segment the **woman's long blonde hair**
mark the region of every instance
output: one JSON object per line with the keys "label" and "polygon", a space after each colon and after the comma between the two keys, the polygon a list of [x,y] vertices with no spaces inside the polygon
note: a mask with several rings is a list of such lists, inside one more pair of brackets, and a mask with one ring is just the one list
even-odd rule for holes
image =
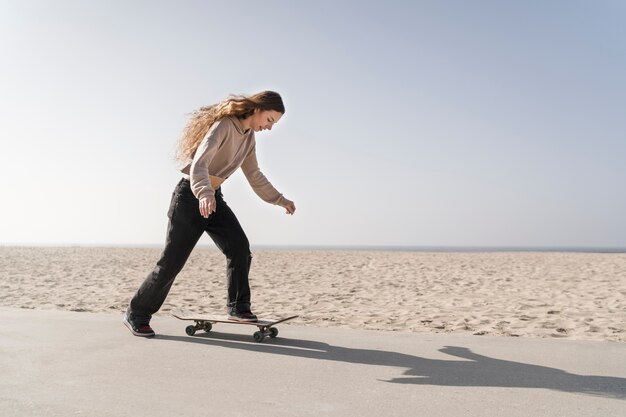
{"label": "woman's long blonde hair", "polygon": [[273,110],[285,114],[285,109],[281,97],[278,93],[271,91],[266,91],[250,96],[230,96],[217,104],[201,107],[192,113],[177,143],[177,151],[176,156],[178,160],[185,162],[193,158],[194,154],[200,143],[212,125],[217,121],[226,117],[237,117],[240,119],[244,119],[250,116],[256,111]]}

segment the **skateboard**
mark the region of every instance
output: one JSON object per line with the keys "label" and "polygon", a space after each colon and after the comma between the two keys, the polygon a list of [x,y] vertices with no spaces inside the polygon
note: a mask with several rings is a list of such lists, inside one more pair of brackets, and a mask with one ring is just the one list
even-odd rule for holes
{"label": "skateboard", "polygon": [[276,325],[298,317],[297,315],[292,316],[280,319],[264,320],[259,319],[257,322],[246,322],[231,320],[222,316],[189,316],[172,314],[176,319],[183,320],[194,321],[196,325],[190,325],[186,327],[186,331],[187,335],[192,336],[199,330],[203,330],[208,333],[212,330],[213,324],[222,323],[256,326],[259,330],[253,333],[253,340],[261,344],[266,336],[273,338],[277,337],[278,329],[274,327]]}

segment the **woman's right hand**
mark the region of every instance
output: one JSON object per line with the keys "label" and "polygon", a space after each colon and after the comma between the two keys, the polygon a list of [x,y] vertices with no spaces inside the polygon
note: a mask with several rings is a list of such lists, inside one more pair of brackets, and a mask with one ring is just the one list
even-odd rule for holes
{"label": "woman's right hand", "polygon": [[212,195],[213,196],[201,198],[199,201],[199,210],[202,216],[202,217],[207,218],[216,210],[216,200],[214,196]]}
{"label": "woman's right hand", "polygon": [[294,215],[296,208],[294,202],[286,199],[282,207],[286,209],[286,214]]}

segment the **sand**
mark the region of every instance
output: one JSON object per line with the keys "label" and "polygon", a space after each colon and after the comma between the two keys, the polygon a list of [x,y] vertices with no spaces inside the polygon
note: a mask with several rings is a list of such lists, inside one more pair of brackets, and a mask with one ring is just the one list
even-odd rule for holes
{"label": "sand", "polygon": [[[519,252],[469,253],[374,252],[360,251],[260,251],[254,251],[251,278],[254,312],[262,316],[279,316],[299,314],[296,324],[326,327],[501,336],[576,339],[626,342],[626,254]],[[123,313],[129,300],[159,257],[160,249],[62,247],[0,247],[0,306],[33,309]],[[176,308],[199,313],[224,312],[226,290],[224,256],[216,250],[196,249],[178,278],[159,315],[164,316]]]}

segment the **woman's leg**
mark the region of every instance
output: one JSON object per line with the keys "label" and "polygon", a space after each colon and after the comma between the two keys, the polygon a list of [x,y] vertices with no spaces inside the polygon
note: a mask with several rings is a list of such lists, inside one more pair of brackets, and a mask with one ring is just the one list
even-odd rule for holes
{"label": "woman's leg", "polygon": [[240,312],[250,311],[250,305],[251,295],[249,283],[249,272],[252,258],[247,237],[235,215],[224,200],[220,188],[216,192],[216,199],[217,205],[216,210],[208,219],[206,231],[227,259],[228,307],[233,307]]}
{"label": "woman's leg", "polygon": [[181,180],[174,191],[168,213],[169,221],[167,231],[165,247],[155,267],[148,275],[130,302],[130,312],[137,321],[149,322],[152,315],[160,309],[176,277],[183,267],[204,230],[203,220],[198,210],[198,201],[191,192],[188,181]]}

